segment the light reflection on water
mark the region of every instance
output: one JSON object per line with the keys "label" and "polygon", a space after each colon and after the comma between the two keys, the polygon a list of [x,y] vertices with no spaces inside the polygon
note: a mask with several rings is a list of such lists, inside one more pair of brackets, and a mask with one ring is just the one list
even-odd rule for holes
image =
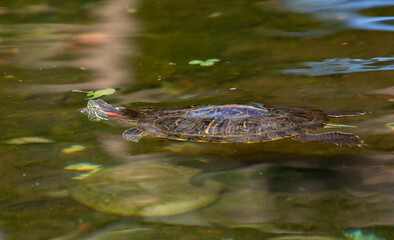
{"label": "light reflection on water", "polygon": [[390,0],[323,0],[319,1],[311,0],[281,0],[280,3],[284,5],[289,11],[301,13],[307,13],[311,14],[317,18],[326,21],[340,23],[350,28],[358,29],[382,31],[394,31],[394,26],[389,23],[383,23],[394,20],[394,16],[389,16],[375,17],[363,15],[360,11],[374,8],[394,6],[394,2]]}
{"label": "light reflection on water", "polygon": [[282,71],[283,73],[290,74],[300,74],[310,76],[321,76],[335,74],[355,73],[359,72],[380,71],[390,70],[394,70],[394,57],[378,57],[365,60],[361,59],[339,58],[331,59],[327,59],[322,62],[306,62],[301,64],[305,66],[310,68],[298,69],[287,69]]}

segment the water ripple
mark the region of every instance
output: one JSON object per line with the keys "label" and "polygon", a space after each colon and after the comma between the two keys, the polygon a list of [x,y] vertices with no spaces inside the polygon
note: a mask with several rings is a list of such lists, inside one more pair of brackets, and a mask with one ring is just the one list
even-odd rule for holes
{"label": "water ripple", "polygon": [[360,11],[373,8],[382,7],[394,6],[394,1],[390,0],[323,0],[318,1],[312,0],[283,0],[281,3],[293,12],[302,13],[308,13],[314,15],[317,19],[321,19],[325,21],[335,22],[339,22],[351,28],[368,30],[387,31],[394,31],[394,26],[384,22],[390,21],[394,20],[394,16],[379,17],[381,16],[373,17],[367,16],[359,13]]}
{"label": "water ripple", "polygon": [[310,76],[319,76],[335,74],[339,74],[360,72],[377,71],[390,70],[394,70],[394,57],[377,57],[366,60],[362,59],[340,58],[327,59],[322,62],[305,62],[301,64],[308,68],[288,69],[281,71],[286,74],[298,74]]}

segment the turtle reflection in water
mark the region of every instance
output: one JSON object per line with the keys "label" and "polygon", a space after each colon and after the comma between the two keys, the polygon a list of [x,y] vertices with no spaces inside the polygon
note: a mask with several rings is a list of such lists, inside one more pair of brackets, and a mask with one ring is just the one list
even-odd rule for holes
{"label": "turtle reflection in water", "polygon": [[348,111],[326,112],[318,109],[307,107],[290,107],[282,106],[278,107],[255,103],[249,104],[200,105],[194,105],[186,107],[173,109],[144,109],[140,111],[136,111],[117,106],[113,106],[100,99],[96,100],[89,100],[86,108],[80,112],[88,115],[91,121],[110,120],[124,123],[131,127],[122,134],[127,141],[137,142],[142,136],[151,136],[186,141],[228,143],[246,143],[263,142],[288,138],[304,142],[317,142],[330,143],[338,145],[355,147],[363,145],[363,141],[353,134],[338,132],[330,132],[318,134],[312,134],[308,132],[327,126],[342,126],[344,125],[328,124],[329,117],[339,117],[363,115],[362,111]]}
{"label": "turtle reflection in water", "polygon": [[76,200],[98,211],[112,214],[125,215],[132,215],[149,217],[173,215],[195,210],[213,203],[217,198],[218,193],[222,188],[223,184],[208,179],[202,186],[197,186],[190,183],[190,179],[201,171],[200,170],[182,166],[172,165],[167,163],[171,158],[167,159],[158,159],[162,162],[153,161],[135,162],[115,167],[102,170],[88,177],[71,190],[71,196]]}

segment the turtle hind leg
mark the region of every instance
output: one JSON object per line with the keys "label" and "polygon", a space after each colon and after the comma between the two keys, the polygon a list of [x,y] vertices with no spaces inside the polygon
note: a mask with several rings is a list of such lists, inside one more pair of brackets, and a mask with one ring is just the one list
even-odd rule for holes
{"label": "turtle hind leg", "polygon": [[316,134],[312,134],[306,133],[293,137],[294,140],[296,140],[304,142],[318,142],[335,144],[339,146],[358,147],[365,145],[361,139],[357,136],[353,134],[338,132],[328,132],[326,133]]}
{"label": "turtle hind leg", "polygon": [[326,114],[330,117],[338,118],[352,116],[358,116],[363,115],[366,113],[363,111],[327,111]]}
{"label": "turtle hind leg", "polygon": [[132,142],[138,142],[141,137],[143,137],[143,132],[139,129],[137,127],[133,127],[125,131],[122,135],[125,140]]}

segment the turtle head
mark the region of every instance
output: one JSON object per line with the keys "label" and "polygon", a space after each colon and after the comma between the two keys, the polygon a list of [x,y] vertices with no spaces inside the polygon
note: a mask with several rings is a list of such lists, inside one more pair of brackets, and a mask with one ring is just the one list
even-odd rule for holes
{"label": "turtle head", "polygon": [[124,121],[128,121],[137,116],[138,112],[124,108],[124,107],[117,106],[113,106],[107,103],[103,100],[102,99],[99,99],[95,100],[89,100],[87,106],[87,108],[82,109],[80,112],[84,114],[88,115],[90,121],[112,120],[124,122]]}

